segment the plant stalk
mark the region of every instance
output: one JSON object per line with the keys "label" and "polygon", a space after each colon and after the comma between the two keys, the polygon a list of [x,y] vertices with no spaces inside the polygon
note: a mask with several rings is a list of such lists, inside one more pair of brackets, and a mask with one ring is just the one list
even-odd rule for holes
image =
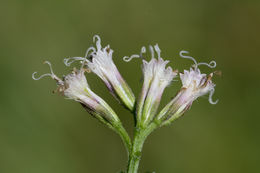
{"label": "plant stalk", "polygon": [[123,142],[126,148],[128,156],[129,156],[129,154],[131,151],[132,146],[131,139],[125,129],[122,125],[122,124],[115,126],[115,129],[117,130],[115,130],[119,135]]}
{"label": "plant stalk", "polygon": [[157,126],[157,124],[155,123],[151,123],[150,125],[145,128],[140,128],[138,124],[136,128],[135,127],[135,131],[134,138],[131,151],[129,155],[129,159],[128,164],[127,173],[137,173],[138,171],[139,163],[141,159],[141,157],[143,145],[145,141],[148,136]]}

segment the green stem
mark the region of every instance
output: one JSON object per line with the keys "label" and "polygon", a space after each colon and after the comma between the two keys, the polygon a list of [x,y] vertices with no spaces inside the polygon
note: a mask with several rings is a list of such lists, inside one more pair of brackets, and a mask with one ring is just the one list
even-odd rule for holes
{"label": "green stem", "polygon": [[126,148],[128,156],[129,156],[129,152],[131,151],[132,146],[131,139],[125,129],[122,125],[123,124],[118,124],[117,126],[116,124],[114,128],[117,130],[115,130],[119,135],[123,142]]}
{"label": "green stem", "polygon": [[129,156],[129,160],[128,164],[127,173],[137,173],[140,160],[141,160],[141,156],[143,145],[145,141],[145,140],[150,133],[157,127],[157,124],[153,123],[150,124],[150,125],[145,128],[140,128],[138,124],[136,128],[135,127],[135,132],[132,149],[130,154]]}

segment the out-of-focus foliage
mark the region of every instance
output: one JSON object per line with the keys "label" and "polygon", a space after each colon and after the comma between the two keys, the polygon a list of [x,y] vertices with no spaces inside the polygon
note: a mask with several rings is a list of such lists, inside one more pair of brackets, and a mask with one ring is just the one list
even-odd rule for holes
{"label": "out-of-focus foliage", "polygon": [[[118,136],[98,122],[85,112],[79,104],[71,100],[67,100],[51,91],[56,89],[55,82],[49,79],[43,79],[39,81],[32,81],[31,76],[32,72],[37,71],[43,73],[48,72],[49,68],[41,63],[45,60],[52,61],[55,72],[60,75],[68,73],[71,69],[64,66],[62,62],[64,57],[83,56],[86,49],[92,44],[92,37],[95,33],[100,35],[104,44],[110,44],[114,51],[114,60],[122,74],[137,96],[142,87],[140,61],[136,59],[128,63],[122,61],[123,56],[139,52],[141,46],[158,43],[162,51],[162,57],[171,60],[171,66],[180,71],[190,66],[192,61],[181,59],[178,54],[180,50],[187,50],[199,61],[204,61],[208,62],[213,59],[218,63],[217,69],[222,71],[222,76],[216,76],[213,81],[217,84],[215,97],[221,101],[216,105],[210,105],[206,98],[201,98],[192,105],[192,109],[182,118],[169,127],[159,129],[150,136],[145,144],[140,171],[155,171],[159,173],[168,173],[172,172],[185,173],[244,173],[259,172],[260,151],[259,124],[260,120],[258,106],[260,94],[259,70],[260,24],[260,6],[259,1],[241,1],[221,0],[217,1],[201,0],[166,0],[162,1],[150,0],[112,0],[108,1],[88,0],[47,0],[43,1],[27,0],[3,0],[0,4],[0,82],[0,173],[84,173],[100,172],[115,173],[125,168],[127,159],[123,145]],[[92,89],[107,101],[119,115],[127,129],[131,131],[133,123],[131,114],[118,105],[99,79],[92,74],[88,74],[87,78]],[[166,89],[161,106],[165,105],[176,93],[180,85],[179,80]],[[203,72],[211,72],[207,67],[203,67]]]}

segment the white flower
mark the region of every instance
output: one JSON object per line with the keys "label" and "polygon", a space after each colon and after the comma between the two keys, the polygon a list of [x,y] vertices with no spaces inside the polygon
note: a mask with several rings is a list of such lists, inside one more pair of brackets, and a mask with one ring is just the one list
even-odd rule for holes
{"label": "white flower", "polygon": [[53,72],[50,62],[46,61],[46,62],[50,67],[51,73],[45,74],[41,76],[38,78],[35,77],[36,72],[34,72],[32,76],[34,80],[38,80],[42,78],[42,77],[49,76],[55,80],[57,81],[58,89],[57,91],[65,95],[67,98],[72,99],[76,101],[81,103],[87,111],[93,115],[93,116],[106,123],[106,122],[111,123],[118,122],[120,121],[117,116],[107,103],[101,98],[92,91],[89,86],[87,82],[86,78],[84,74],[85,70],[82,68],[79,70],[74,69],[71,74],[66,75],[63,80],[62,80],[56,76]]}
{"label": "white flower", "polygon": [[[198,98],[199,97],[204,95],[210,92],[214,91],[215,84],[211,81],[212,76],[213,78],[213,73],[211,73],[207,78],[207,75],[205,74],[201,74],[200,70],[198,68],[196,69],[192,69],[191,67],[190,71],[184,70],[184,72],[182,75],[180,72],[180,78],[182,82],[182,89],[185,94],[181,100],[179,101],[184,103],[188,101],[191,102]],[[210,103],[215,104],[217,103],[215,102],[213,102],[210,96]],[[185,93],[184,91],[185,89]]]}
{"label": "white flower", "polygon": [[[100,37],[96,35],[93,39],[94,39],[94,42],[97,38],[96,44],[96,48],[92,47],[88,49],[85,57],[80,57],[68,58],[64,60],[65,64],[69,65],[76,60],[86,61],[86,66],[93,72],[102,79],[111,93],[126,106],[129,110],[133,110],[134,109],[135,99],[134,95],[130,88],[122,77],[114,63],[112,59],[113,50],[111,49],[110,49],[109,45],[103,48],[102,49]],[[69,61],[72,59],[71,63]],[[88,52],[93,51],[90,53]]]}
{"label": "white flower", "polygon": [[212,96],[214,92],[214,89],[215,85],[212,81],[213,73],[211,73],[207,76],[206,74],[202,74],[199,69],[198,66],[203,65],[205,65],[211,68],[215,68],[216,67],[216,63],[215,61],[211,61],[208,65],[208,63],[201,62],[203,63],[197,63],[197,62],[194,58],[189,56],[183,55],[183,53],[189,53],[186,51],[181,51],[180,54],[181,57],[193,60],[194,62],[195,63],[193,68],[190,68],[190,71],[184,70],[184,74],[180,74],[180,76],[182,83],[182,88],[188,90],[190,90],[192,96],[189,97],[193,98],[190,100],[194,100],[201,96],[206,95],[204,94],[210,93],[209,100],[210,103],[212,104],[216,104],[218,101],[213,102],[212,100]]}
{"label": "white flower", "polygon": [[[143,66],[142,70],[143,70],[144,81],[140,97],[138,102],[137,109],[137,120],[143,124],[144,126],[150,123],[157,111],[163,92],[166,87],[167,86],[171,83],[172,79],[177,75],[177,71],[173,71],[171,67],[166,67],[166,65],[170,62],[168,61],[164,61],[161,57],[160,52],[161,52],[158,45],[153,46],[155,47],[150,46],[151,55],[151,59],[149,62],[145,60],[143,60]],[[143,47],[140,55],[133,55],[130,57],[124,57],[124,61],[129,61],[133,58],[142,57],[142,53],[146,52],[145,51],[145,47]],[[154,56],[154,48],[158,56],[158,60]]]}
{"label": "white flower", "polygon": [[197,63],[195,59],[192,57],[183,55],[183,53],[189,53],[185,51],[181,51],[180,54],[182,58],[187,58],[193,60],[195,64],[194,65],[189,71],[185,70],[184,69],[184,73],[180,73],[180,78],[182,83],[182,87],[181,89],[175,98],[167,105],[165,107],[160,113],[157,118],[158,119],[163,119],[167,120],[167,123],[172,121],[180,116],[188,109],[189,109],[193,102],[195,100],[199,97],[200,97],[209,93],[210,93],[209,97],[209,101],[211,104],[215,104],[219,101],[212,102],[212,96],[214,92],[214,89],[215,85],[212,81],[213,73],[211,73],[207,76],[206,74],[201,73],[198,67],[200,65],[206,65],[210,67],[211,68],[215,68],[216,66],[216,62],[212,60],[209,64],[205,63]]}

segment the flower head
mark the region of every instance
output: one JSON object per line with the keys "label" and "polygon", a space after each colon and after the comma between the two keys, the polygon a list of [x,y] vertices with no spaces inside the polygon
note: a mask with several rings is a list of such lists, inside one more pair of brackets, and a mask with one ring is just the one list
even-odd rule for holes
{"label": "flower head", "polygon": [[36,72],[33,73],[32,77],[34,80],[38,80],[42,78],[42,77],[49,76],[53,79],[56,80],[58,87],[57,91],[61,93],[68,98],[76,101],[81,103],[87,111],[93,115],[93,116],[106,123],[110,123],[112,124],[115,122],[119,122],[119,120],[117,116],[107,103],[101,98],[92,91],[89,86],[87,82],[86,78],[84,74],[86,69],[82,68],[80,70],[74,69],[71,74],[64,76],[63,80],[56,76],[53,71],[50,62],[46,61],[45,63],[49,65],[51,73],[48,73],[43,75],[38,78],[35,77]]}
{"label": "flower head", "polygon": [[[171,82],[173,78],[177,75],[177,71],[173,71],[171,67],[166,67],[166,65],[170,62],[162,59],[160,54],[161,50],[160,50],[158,45],[153,46],[155,47],[151,46],[150,45],[151,59],[149,62],[143,59],[143,65],[142,69],[143,71],[144,81],[140,97],[138,102],[137,109],[137,119],[144,125],[149,124],[153,118],[157,111],[162,95],[164,90]],[[145,53],[146,49],[143,46],[140,55],[133,55],[130,57],[124,57],[124,61],[128,61],[134,58],[142,57],[142,53]],[[158,56],[157,60],[154,56],[154,50],[155,50]]]}
{"label": "flower head", "polygon": [[203,65],[205,65],[211,68],[215,68],[216,67],[216,63],[215,61],[211,61],[209,64],[204,62],[198,63],[196,61],[193,57],[183,55],[183,53],[189,53],[186,51],[182,51],[181,50],[180,55],[183,58],[187,58],[193,60],[195,64],[194,64],[193,68],[190,68],[190,71],[184,70],[184,74],[180,73],[180,77],[182,82],[182,89],[191,90],[192,92],[192,99],[190,100],[194,100],[201,96],[206,95],[204,94],[210,93],[209,101],[211,104],[215,104],[219,101],[212,101],[212,94],[214,93],[214,89],[215,85],[212,81],[213,73],[211,73],[207,76],[206,74],[202,74],[199,69],[198,66]]}
{"label": "flower head", "polygon": [[211,68],[215,68],[216,66],[216,62],[212,60],[209,64],[205,63],[197,63],[195,59],[194,58],[189,56],[183,55],[183,53],[189,53],[186,51],[181,51],[179,55],[183,58],[187,58],[193,60],[195,64],[193,66],[189,71],[184,69],[184,73],[180,73],[180,78],[182,83],[182,87],[178,94],[177,95],[160,113],[157,118],[158,119],[165,119],[169,122],[170,122],[180,116],[188,109],[189,109],[193,102],[195,100],[199,97],[200,97],[209,93],[210,93],[209,97],[209,101],[211,104],[215,104],[219,101],[212,101],[212,96],[214,92],[215,85],[212,81],[213,73],[211,73],[208,75],[201,73],[199,68],[197,67],[200,65],[206,65]]}
{"label": "flower head", "polygon": [[113,51],[108,44],[106,47],[102,48],[101,44],[101,40],[99,36],[95,35],[93,39],[96,41],[96,48],[94,47],[90,47],[87,51],[85,57],[78,57],[68,58],[64,60],[65,64],[69,66],[70,64],[76,60],[85,61],[88,68],[103,80],[110,92],[129,109],[133,110],[135,102],[135,98],[133,93],[130,88],[122,77],[114,63],[112,57]]}
{"label": "flower head", "polygon": [[[184,92],[186,96],[181,99],[184,99],[179,101],[181,102],[185,102],[189,100],[190,104],[196,99],[199,97],[204,95],[210,92],[213,92],[214,90],[215,85],[212,81],[213,73],[211,73],[207,76],[206,74],[201,74],[201,73],[199,69],[192,69],[191,67],[190,71],[184,70],[184,74],[180,73],[180,77],[182,84],[182,91]],[[218,102],[213,102],[211,98],[212,97],[208,97],[210,98],[209,102],[212,104],[216,104]]]}

